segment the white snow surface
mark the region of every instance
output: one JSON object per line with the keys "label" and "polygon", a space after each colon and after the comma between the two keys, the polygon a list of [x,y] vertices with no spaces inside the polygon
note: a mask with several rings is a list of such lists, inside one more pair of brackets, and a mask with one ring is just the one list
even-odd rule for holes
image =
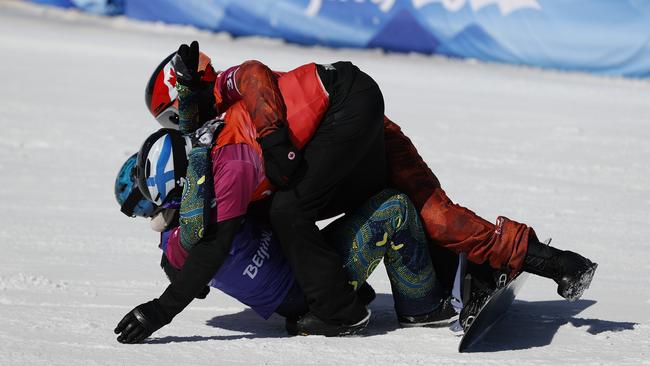
{"label": "white snow surface", "polygon": [[[276,40],[231,37],[183,27],[138,22],[119,17],[110,19],[11,1],[0,2],[0,67],[3,85],[0,96],[0,365],[232,365],[447,365],[650,364],[650,244],[650,83],[645,80],[630,80],[414,55],[385,54],[376,50],[338,50],[290,45]],[[286,337],[280,316],[264,321],[246,307],[214,289],[206,300],[195,302],[145,344],[124,346],[116,341],[112,329],[128,310],[161,294],[167,281],[159,267],[158,237],[144,220],[129,219],[120,213],[112,192],[116,171],[148,134],[159,128],[143,104],[143,89],[153,67],[182,43],[197,39],[218,69],[256,58],[281,71],[312,61],[324,63],[349,59],[374,76],[384,91],[387,115],[403,126],[452,198],[492,222],[499,214],[533,226],[541,238],[553,236],[553,245],[581,252],[600,264],[590,289],[579,302],[569,303],[557,296],[553,281],[531,277],[503,322],[496,326],[478,353],[457,354],[459,336],[446,328],[399,329],[395,320],[387,275],[381,267],[369,280],[379,293],[369,327],[364,336],[342,338]]]}

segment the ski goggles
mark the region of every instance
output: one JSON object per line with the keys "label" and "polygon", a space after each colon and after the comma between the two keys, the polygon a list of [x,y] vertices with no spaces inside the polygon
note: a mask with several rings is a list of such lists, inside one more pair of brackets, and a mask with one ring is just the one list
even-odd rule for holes
{"label": "ski goggles", "polygon": [[127,197],[125,201],[121,207],[121,212],[130,217],[136,217],[136,216],[149,218],[154,216],[162,210],[162,208],[145,199],[145,198],[137,188],[138,187],[134,187],[134,188]]}
{"label": "ski goggles", "polygon": [[[148,200],[148,198],[143,195],[138,186],[134,183],[130,188],[130,191],[127,197],[121,206],[121,212],[130,217],[138,217],[152,218],[161,212],[170,209],[174,210],[180,208],[180,199],[173,198],[159,206]],[[130,176],[132,182],[137,182],[138,167],[134,165]]]}
{"label": "ski goggles", "polygon": [[128,188],[128,194],[120,208],[121,212],[130,217],[137,217],[135,216],[150,218],[156,215],[164,208],[157,205],[147,199],[141,192],[137,184],[137,166],[133,166],[129,175],[130,183]]}

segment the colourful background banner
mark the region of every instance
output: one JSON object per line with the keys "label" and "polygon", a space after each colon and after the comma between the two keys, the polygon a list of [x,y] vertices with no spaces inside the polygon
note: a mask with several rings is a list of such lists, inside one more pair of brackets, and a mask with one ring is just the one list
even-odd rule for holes
{"label": "colourful background banner", "polygon": [[568,70],[577,70],[601,74],[640,77],[650,77],[650,1],[643,0],[352,0],[83,0],[32,0],[35,2],[67,7],[76,7],[92,12],[110,15],[123,14],[134,19],[192,25],[203,29],[228,32],[236,36],[258,35],[281,38],[300,44],[315,44],[338,47],[378,48],[398,52],[416,52]]}

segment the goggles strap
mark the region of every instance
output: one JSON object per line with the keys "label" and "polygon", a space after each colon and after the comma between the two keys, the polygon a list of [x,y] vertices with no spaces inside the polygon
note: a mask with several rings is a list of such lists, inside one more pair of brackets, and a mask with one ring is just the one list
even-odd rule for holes
{"label": "goggles strap", "polygon": [[[181,178],[185,178],[187,170],[187,166],[188,162],[187,154],[185,148],[185,140],[180,133],[169,133],[172,140],[172,152],[174,164],[174,171],[175,179],[178,184]],[[185,162],[183,171],[180,170],[178,164],[181,160],[182,158]]]}
{"label": "goggles strap", "polygon": [[133,186],[130,193],[124,202],[121,207],[121,212],[130,217],[134,217],[134,209],[138,204],[144,197],[139,190],[137,186]]}

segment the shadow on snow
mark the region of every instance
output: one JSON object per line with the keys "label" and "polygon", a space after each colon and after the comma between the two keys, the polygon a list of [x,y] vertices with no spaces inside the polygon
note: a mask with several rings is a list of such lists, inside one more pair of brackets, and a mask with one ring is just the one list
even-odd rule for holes
{"label": "shadow on snow", "polygon": [[[560,327],[569,324],[577,328],[586,327],[586,332],[595,335],[605,332],[616,332],[633,330],[637,323],[629,322],[619,322],[575,317],[581,312],[597,302],[593,300],[581,300],[574,302],[568,302],[564,300],[528,302],[516,300],[502,320],[493,327],[480,343],[474,346],[470,352],[489,352],[527,349],[549,345]],[[288,337],[284,324],[284,318],[274,315],[268,320],[264,320],[251,309],[247,309],[238,313],[219,315],[207,321],[205,325],[244,334],[208,336],[188,336],[184,337],[172,336],[150,339],[145,343],[154,344],[224,340]],[[393,300],[391,294],[377,294],[377,298],[370,306],[372,316],[369,326],[362,335],[367,336],[374,336],[388,333],[396,330],[398,326],[393,307]]]}
{"label": "shadow on snow", "polygon": [[593,300],[579,300],[575,302],[570,302],[563,300],[526,302],[526,301],[516,300],[501,321],[494,325],[492,329],[484,336],[482,340],[466,352],[490,352],[512,350],[519,350],[545,346],[549,345],[560,327],[569,324],[577,328],[586,327],[586,332],[592,335],[597,335],[604,332],[619,332],[629,330],[633,330],[638,323],[628,322],[620,322],[597,319],[575,317],[581,312],[597,302]]}

